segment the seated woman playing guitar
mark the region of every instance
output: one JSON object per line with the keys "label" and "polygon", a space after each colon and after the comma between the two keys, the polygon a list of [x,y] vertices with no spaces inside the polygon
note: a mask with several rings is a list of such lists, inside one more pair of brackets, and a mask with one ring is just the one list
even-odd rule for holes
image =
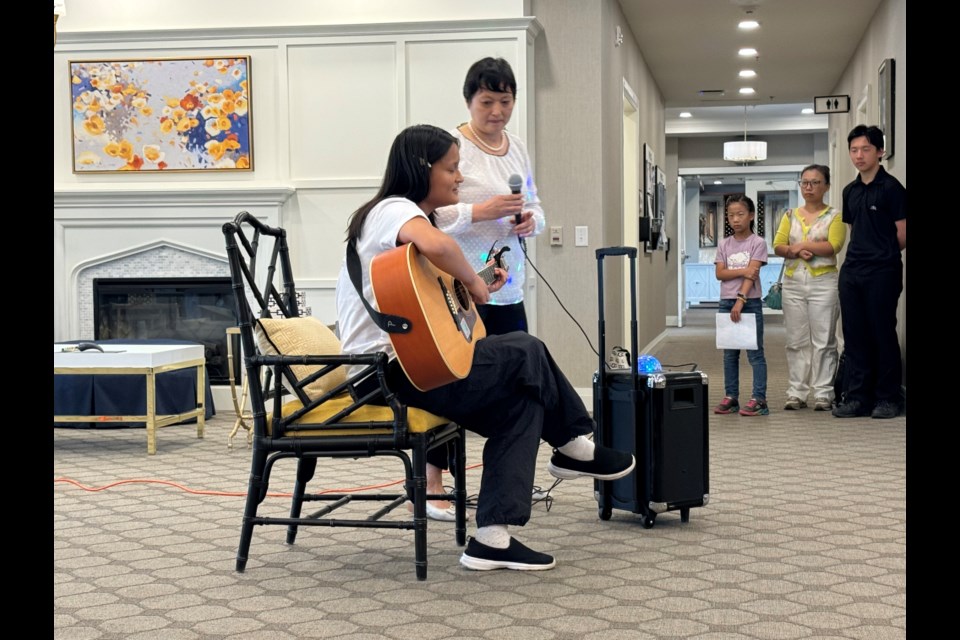
{"label": "seated woman playing guitar", "polygon": [[[476,520],[477,528],[459,561],[469,569],[547,570],[556,566],[552,556],[529,549],[509,534],[508,525],[523,526],[529,520],[537,454],[541,438],[556,448],[547,469],[555,477],[567,479],[584,477],[611,481],[629,474],[636,464],[631,454],[596,445],[588,436],[595,426],[583,403],[540,340],[522,332],[486,337],[475,342],[470,370],[466,377],[423,392],[404,375],[389,335],[372,318],[351,279],[345,259],[339,278],[336,297],[343,353],[387,352],[392,359],[388,382],[403,402],[445,417],[486,438]],[[432,225],[435,208],[458,203],[460,175],[458,141],[447,132],[431,125],[416,125],[401,131],[392,144],[382,185],[376,195],[352,214],[346,240],[355,244],[362,271],[362,295],[371,304],[375,304],[369,266],[376,256],[409,242],[436,268],[461,281],[475,304],[488,302],[490,294],[504,285],[504,271],[495,268],[496,280],[489,285],[470,266],[456,241]]]}

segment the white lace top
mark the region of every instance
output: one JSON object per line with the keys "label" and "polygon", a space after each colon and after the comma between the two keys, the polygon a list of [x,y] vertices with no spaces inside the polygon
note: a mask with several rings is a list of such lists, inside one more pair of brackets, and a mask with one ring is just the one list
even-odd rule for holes
{"label": "white lace top", "polygon": [[494,220],[487,220],[474,223],[472,219],[473,203],[482,202],[496,195],[509,194],[508,178],[516,173],[524,178],[525,211],[532,211],[536,222],[534,235],[539,235],[545,227],[545,216],[541,207],[529,157],[524,143],[515,135],[505,132],[509,139],[509,149],[505,156],[496,156],[486,153],[456,129],[452,133],[460,142],[460,167],[464,180],[459,189],[461,203],[436,209],[436,222],[439,229],[455,237],[476,272],[484,268],[491,245],[496,241],[497,247],[508,246],[512,249],[503,256],[509,267],[508,282],[497,292],[491,295],[490,304],[505,305],[519,303],[524,299],[525,260],[516,235],[512,233],[512,216]]}

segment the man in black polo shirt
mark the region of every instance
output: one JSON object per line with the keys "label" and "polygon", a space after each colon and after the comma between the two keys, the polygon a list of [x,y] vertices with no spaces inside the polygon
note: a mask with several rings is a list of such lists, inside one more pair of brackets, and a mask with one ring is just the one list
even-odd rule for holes
{"label": "man in black polo shirt", "polygon": [[883,132],[875,126],[858,125],[847,135],[850,158],[860,175],[842,190],[842,220],[851,226],[850,239],[839,276],[839,293],[844,341],[846,392],[844,403],[833,410],[833,415],[840,418],[870,415],[874,418],[895,418],[900,412],[900,389],[902,374],[901,353],[896,330],[898,301],[903,288],[903,267],[901,253],[906,245],[906,189],[880,165],[884,150]]}

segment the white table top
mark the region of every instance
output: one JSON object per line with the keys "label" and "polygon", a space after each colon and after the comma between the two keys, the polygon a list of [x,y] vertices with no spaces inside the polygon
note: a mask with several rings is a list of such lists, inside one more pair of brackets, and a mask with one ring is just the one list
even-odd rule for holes
{"label": "white table top", "polygon": [[126,344],[114,343],[102,344],[104,353],[94,350],[71,352],[64,352],[62,349],[77,345],[54,343],[54,368],[127,367],[156,367],[204,358],[204,346],[199,344],[193,345],[184,344],[174,345],[148,344]]}

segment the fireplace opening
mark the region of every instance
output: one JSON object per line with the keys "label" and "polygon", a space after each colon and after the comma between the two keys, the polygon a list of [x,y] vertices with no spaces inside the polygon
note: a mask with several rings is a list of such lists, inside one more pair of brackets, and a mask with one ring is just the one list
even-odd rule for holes
{"label": "fireplace opening", "polygon": [[[94,336],[96,340],[119,339],[171,339],[192,341],[204,345],[208,377],[211,384],[229,384],[226,329],[237,325],[234,297],[229,276],[208,278],[93,278],[94,314]],[[234,380],[240,380],[240,357],[234,357]]]}

